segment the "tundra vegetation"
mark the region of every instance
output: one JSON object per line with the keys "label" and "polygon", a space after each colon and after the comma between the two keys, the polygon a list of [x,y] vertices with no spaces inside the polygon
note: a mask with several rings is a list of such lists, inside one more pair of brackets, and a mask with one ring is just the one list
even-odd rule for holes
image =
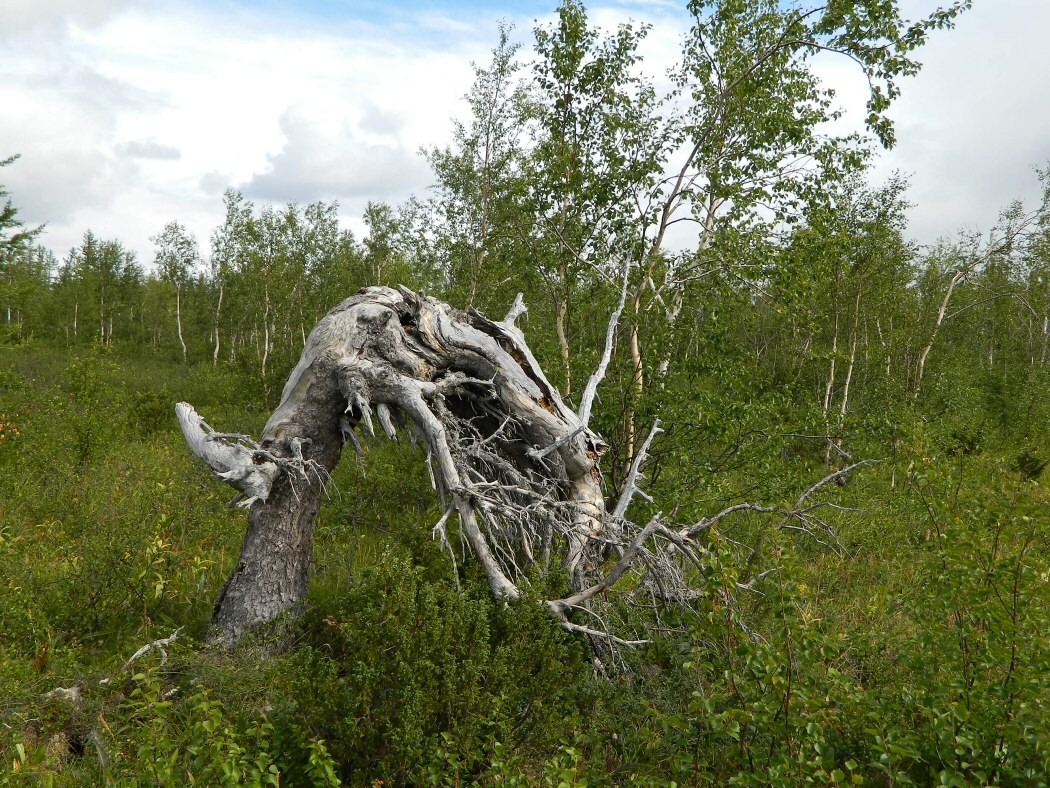
{"label": "tundra vegetation", "polygon": [[[762,0],[693,0],[693,25],[669,81],[647,73],[639,53],[645,26],[597,31],[580,3],[567,0],[525,54],[504,29],[466,98],[472,111],[446,148],[427,150],[436,187],[404,205],[369,205],[364,239],[339,226],[336,204],[261,206],[228,191],[223,222],[203,245],[174,220],[157,231],[153,261],[92,233],[60,259],[19,219],[16,194],[0,198],[0,784],[307,785],[1039,784],[1050,774],[1050,572],[1045,467],[1050,458],[1050,215],[1047,204],[1006,206],[985,231],[921,247],[908,239],[905,179],[871,183],[868,162],[895,137],[888,112],[928,35],[952,25],[964,2],[910,23],[883,0],[809,6]],[[865,131],[835,137],[838,104],[811,69],[820,57],[849,58],[870,80]],[[253,599],[244,561],[288,582],[274,607]],[[186,438],[239,489],[246,515],[187,446]],[[281,528],[303,536],[309,540],[280,545]]]}

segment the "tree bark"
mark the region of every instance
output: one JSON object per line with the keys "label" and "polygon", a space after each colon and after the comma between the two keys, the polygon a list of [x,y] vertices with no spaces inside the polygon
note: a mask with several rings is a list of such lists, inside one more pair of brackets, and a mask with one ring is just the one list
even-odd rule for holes
{"label": "tree bark", "polygon": [[951,276],[943,299],[938,309],[933,327],[927,342],[921,350],[916,363],[916,373],[913,394],[914,399],[918,398],[924,374],[926,361],[933,347],[941,327],[945,319],[947,310],[956,287],[963,280],[972,273],[974,265],[958,271]]}
{"label": "tree bark", "polygon": [[248,531],[239,561],[214,607],[215,639],[229,648],[248,632],[299,606],[307,591],[316,516],[327,477],[338,461],[345,440],[360,448],[355,429],[374,431],[373,414],[391,438],[397,420],[423,437],[425,448],[436,461],[438,487],[453,500],[463,534],[483,568],[494,596],[516,600],[522,568],[535,559],[537,547],[561,539],[565,566],[577,591],[594,585],[601,564],[606,510],[597,463],[606,446],[566,405],[544,375],[513,321],[523,309],[518,303],[504,322],[493,322],[477,312],[464,313],[412,291],[376,287],[364,289],[332,310],[311,332],[306,347],[258,441],[214,432],[186,402],[176,408],[189,448],[241,494],[250,508]]}
{"label": "tree bark", "polygon": [[187,347],[183,337],[181,307],[181,291],[182,287],[181,283],[177,283],[176,288],[176,311],[177,333],[182,352],[184,364],[188,363],[188,358]]}
{"label": "tree bark", "polygon": [[221,311],[224,292],[224,286],[220,280],[218,298],[215,314],[214,323],[214,340],[213,365],[217,367],[220,351],[220,331]]}
{"label": "tree bark", "polygon": [[252,507],[247,534],[238,563],[214,604],[215,639],[228,648],[233,646],[242,636],[261,624],[272,621],[285,611],[294,610],[307,593],[317,515],[319,510],[320,493],[313,485],[304,485],[296,491],[289,479],[285,476],[275,486],[266,504],[257,503]]}

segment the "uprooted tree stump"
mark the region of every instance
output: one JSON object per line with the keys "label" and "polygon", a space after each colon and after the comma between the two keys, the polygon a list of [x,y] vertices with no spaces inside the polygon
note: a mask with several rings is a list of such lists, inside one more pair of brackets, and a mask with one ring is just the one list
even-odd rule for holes
{"label": "uprooted tree stump", "polygon": [[437,527],[442,536],[451,512],[458,514],[461,531],[484,570],[493,595],[510,600],[518,599],[522,566],[559,554],[577,592],[596,584],[601,551],[598,541],[609,522],[597,463],[607,446],[564,402],[543,373],[513,321],[524,309],[519,299],[505,320],[497,323],[474,311],[465,314],[429,297],[408,290],[370,287],[342,302],[316,325],[257,443],[246,436],[214,432],[187,402],[175,407],[189,447],[242,496],[240,505],[250,507],[248,530],[240,559],[215,604],[216,639],[229,646],[250,630],[295,607],[306,596],[316,519],[326,482],[346,442],[361,450],[355,430],[380,428],[393,440],[399,427],[424,443],[435,484],[448,508]]}
{"label": "uprooted tree stump", "polygon": [[[518,600],[528,567],[560,563],[567,571],[572,592],[546,604],[562,626],[604,643],[641,644],[571,620],[575,613],[603,622],[594,608],[627,573],[633,574],[632,596],[642,595],[646,605],[693,604],[703,596],[690,586],[705,573],[707,533],[727,517],[758,512],[780,519],[774,527],[835,537],[807,500],[830,481],[846,477],[865,460],[838,471],[809,487],[789,510],[740,502],[690,525],[668,525],[659,514],[643,527],[626,518],[628,506],[639,491],[642,465],[660,425],[658,419],[636,453],[617,502],[607,508],[598,463],[607,445],[588,426],[593,399],[607,367],[626,290],[626,275],[620,305],[610,318],[603,359],[585,389],[578,413],[570,410],[544,375],[514,320],[525,310],[520,295],[504,320],[496,323],[475,311],[465,313],[406,288],[367,287],[334,308],[315,327],[258,442],[244,435],[214,432],[187,402],[175,406],[189,448],[239,493],[240,506],[249,507],[249,525],[239,561],[215,603],[213,640],[229,648],[252,630],[298,608],[307,594],[316,520],[325,487],[346,443],[363,452],[357,431],[380,429],[393,440],[400,430],[424,445],[433,482],[446,507],[433,532],[447,544],[445,530],[453,513],[496,598]],[[754,550],[746,562],[755,573],[735,583],[745,592],[780,567],[758,572]]]}

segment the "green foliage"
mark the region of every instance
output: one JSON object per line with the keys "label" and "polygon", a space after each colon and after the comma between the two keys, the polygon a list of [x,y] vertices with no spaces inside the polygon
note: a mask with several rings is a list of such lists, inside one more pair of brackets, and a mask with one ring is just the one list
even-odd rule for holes
{"label": "green foliage", "polygon": [[[6,263],[10,257],[27,246],[35,236],[39,234],[42,228],[26,229],[24,224],[18,217],[18,210],[11,200],[7,191],[0,184],[0,199],[3,199],[3,204],[0,208],[0,263]],[[15,162],[19,156],[15,155],[4,159],[0,159],[0,168],[7,166]]]}
{"label": "green foliage", "polygon": [[[1045,545],[1038,522],[1045,507],[1046,491],[1000,467],[994,469],[1007,483],[993,486],[973,474],[970,464],[961,464],[954,472],[914,473],[910,481],[928,507],[931,554],[920,579],[924,592],[906,600],[904,607],[914,626],[914,634],[901,648],[900,665],[910,673],[911,681],[901,687],[888,686],[889,702],[904,712],[895,724],[884,714],[874,740],[881,749],[878,764],[893,778],[910,775],[915,779],[936,779],[943,784],[1024,783],[1047,774],[1046,712],[1050,683],[1046,679],[1050,648],[1039,634],[1048,624],[1050,598],[1046,592]],[[958,485],[956,496],[945,498],[938,487]]]}
{"label": "green foliage", "polygon": [[[965,1],[909,23],[896,2],[833,2],[820,7],[759,0],[696,0],[669,96],[659,96],[641,58],[648,27],[594,28],[582,3],[565,1],[536,32],[531,60],[503,28],[489,64],[476,68],[467,121],[455,126],[450,147],[427,153],[438,184],[430,200],[368,207],[363,240],[340,227],[335,204],[257,206],[231,190],[206,263],[183,226],[171,222],[158,236],[158,270],[147,273],[121,243],[90,234],[61,262],[37,246],[0,190],[0,784],[220,785],[459,784],[552,785],[1045,784],[1050,768],[1050,558],[1046,543],[1050,362],[1050,199],[1032,211],[1011,205],[987,238],[966,235],[923,250],[907,242],[905,182],[867,183],[860,172],[873,146],[860,136],[824,134],[839,110],[811,67],[814,53],[831,51],[859,61],[869,79],[867,130],[885,145],[894,141],[887,111],[931,30],[951,25]],[[239,549],[242,522],[184,448],[171,408],[188,399],[215,421],[257,431],[316,318],[361,286],[409,284],[499,317],[520,289],[531,309],[518,323],[568,400],[599,354],[626,269],[628,296],[592,425],[611,443],[602,468],[614,496],[646,426],[659,416],[665,426],[646,468],[648,501],[631,510],[689,525],[745,498],[788,508],[813,481],[855,459],[879,460],[822,492],[821,529],[740,511],[711,528],[690,579],[697,594],[691,611],[641,609],[611,594],[608,623],[654,641],[617,659],[598,649],[614,680],[595,679],[588,643],[557,628],[542,606],[544,590],[562,581],[555,567],[515,606],[496,604],[453,537],[457,566],[429,533],[439,514],[421,456],[402,446],[371,446],[337,470],[317,528],[314,581],[305,616],[281,651],[259,641],[231,656],[203,646],[211,607]],[[154,649],[125,669],[131,653],[185,625],[166,662]],[[671,248],[664,231],[684,219],[697,233]],[[79,702],[48,694],[58,687],[78,687]]]}
{"label": "green foliage", "polygon": [[404,555],[389,551],[327,606],[312,610],[307,619],[309,648],[302,648],[289,662],[290,683],[273,699],[275,725],[285,739],[301,741],[323,738],[348,784],[367,784],[378,777],[398,783],[441,784],[483,775],[497,743],[529,741],[540,748],[566,730],[566,717],[575,711],[587,670],[582,647],[558,629],[535,599],[528,599],[508,609],[495,602],[479,577],[468,581],[460,592],[448,576],[433,582]]}

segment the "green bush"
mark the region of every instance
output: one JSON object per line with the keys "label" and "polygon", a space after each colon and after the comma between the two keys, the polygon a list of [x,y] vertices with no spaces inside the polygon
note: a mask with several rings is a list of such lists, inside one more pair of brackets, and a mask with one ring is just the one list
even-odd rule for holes
{"label": "green bush", "polygon": [[375,778],[406,784],[468,780],[485,772],[497,745],[528,740],[531,746],[554,746],[585,695],[587,665],[582,644],[559,629],[536,599],[527,599],[509,607],[493,601],[480,577],[466,582],[461,592],[450,580],[428,581],[424,570],[399,553],[389,552],[358,578],[350,589],[327,606],[314,609],[307,618],[307,643],[292,656],[291,680],[272,701],[277,740],[304,742],[323,738],[348,784],[366,784]]}
{"label": "green bush", "polygon": [[[880,688],[877,711],[871,715],[877,759],[872,763],[894,780],[937,781],[944,785],[999,784],[1042,784],[1050,770],[1050,650],[1046,637],[1050,616],[1045,528],[1046,492],[1042,487],[1011,474],[1002,466],[982,467],[964,473],[915,475],[911,482],[929,504],[929,556],[917,575],[918,592],[905,600],[903,607],[912,623],[911,636],[899,644],[899,676]],[[931,496],[945,480],[956,489],[955,497]]]}

